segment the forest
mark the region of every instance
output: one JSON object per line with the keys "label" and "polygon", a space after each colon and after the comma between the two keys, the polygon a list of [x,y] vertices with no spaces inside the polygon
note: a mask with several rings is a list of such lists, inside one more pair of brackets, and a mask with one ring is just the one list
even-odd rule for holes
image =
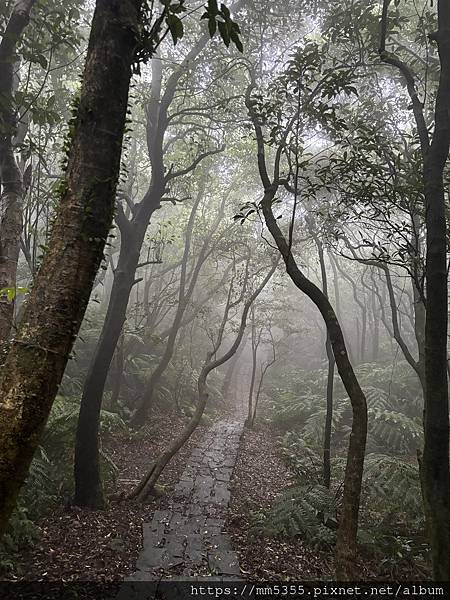
{"label": "forest", "polygon": [[98,586],[77,589],[77,598],[107,598],[101,587],[125,582],[228,581],[249,582],[288,582],[299,594],[298,582],[426,582],[427,598],[435,597],[430,582],[441,582],[440,597],[450,597],[450,502],[448,358],[448,276],[450,241],[450,0],[223,0],[0,0],[0,597],[6,599],[38,582],[46,599],[52,584]]}

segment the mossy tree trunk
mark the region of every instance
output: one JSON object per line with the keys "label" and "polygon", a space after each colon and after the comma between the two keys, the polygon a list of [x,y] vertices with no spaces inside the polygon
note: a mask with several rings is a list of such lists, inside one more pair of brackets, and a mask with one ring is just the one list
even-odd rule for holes
{"label": "mossy tree trunk", "polygon": [[119,172],[132,66],[135,56],[142,0],[96,0],[79,104],[75,120],[65,181],[48,249],[25,308],[20,326],[3,366],[0,386],[0,534],[4,531],[44,428],[75,339],[85,312],[112,222],[117,178]]}

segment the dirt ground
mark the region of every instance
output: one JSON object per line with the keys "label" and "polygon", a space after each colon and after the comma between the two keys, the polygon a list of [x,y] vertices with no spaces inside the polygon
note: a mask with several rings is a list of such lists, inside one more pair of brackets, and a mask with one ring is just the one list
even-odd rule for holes
{"label": "dirt ground", "polygon": [[[199,428],[166,469],[161,479],[160,495],[153,497],[145,504],[129,501],[111,500],[105,511],[90,511],[71,506],[59,506],[37,522],[38,536],[35,542],[24,548],[14,558],[14,569],[0,574],[3,581],[66,582],[88,581],[106,583],[122,580],[135,570],[135,563],[142,546],[142,523],[150,521],[155,510],[167,507],[172,501],[173,489],[183,470],[186,460],[205,432],[205,424]],[[253,529],[254,515],[267,511],[279,495],[294,482],[294,476],[278,454],[275,432],[264,425],[244,431],[232,480],[231,504],[226,527],[238,554],[242,576],[254,580],[333,580],[333,550],[315,551],[300,539],[278,539],[264,538]],[[177,414],[164,413],[153,418],[151,427],[139,437],[123,434],[103,440],[103,449],[119,468],[118,491],[128,492],[139,480],[169,438],[181,430],[186,419]],[[375,558],[361,554],[360,563],[361,580],[385,579],[422,580],[427,578],[427,572],[414,565],[400,563],[393,568]]]}

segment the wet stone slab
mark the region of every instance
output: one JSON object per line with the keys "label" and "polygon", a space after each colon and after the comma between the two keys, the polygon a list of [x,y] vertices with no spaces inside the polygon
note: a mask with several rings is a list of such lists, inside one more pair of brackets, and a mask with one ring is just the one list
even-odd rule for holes
{"label": "wet stone slab", "polygon": [[163,510],[155,511],[152,521],[143,525],[143,536],[144,546],[136,564],[138,571],[129,579],[135,581],[159,578],[162,570],[177,569],[176,573],[182,573],[185,578],[205,567],[217,577],[239,576],[240,572],[237,554],[233,551],[231,541],[223,531],[227,510],[230,500],[230,491],[229,487],[244,425],[238,421],[220,421],[207,431],[204,438],[193,451],[175,489],[176,503]]}

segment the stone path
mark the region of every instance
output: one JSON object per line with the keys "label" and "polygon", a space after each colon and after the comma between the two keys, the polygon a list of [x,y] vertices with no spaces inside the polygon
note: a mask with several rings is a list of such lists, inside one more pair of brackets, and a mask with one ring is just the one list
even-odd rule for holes
{"label": "stone path", "polygon": [[220,421],[211,427],[198,447],[192,452],[185,469],[175,489],[175,502],[166,510],[155,511],[152,521],[143,525],[143,549],[137,561],[137,572],[132,576],[131,581],[148,581],[174,575],[185,578],[206,575],[237,578],[240,574],[237,555],[233,550],[228,536],[222,532],[230,499],[230,482],[243,429],[242,422]]}

